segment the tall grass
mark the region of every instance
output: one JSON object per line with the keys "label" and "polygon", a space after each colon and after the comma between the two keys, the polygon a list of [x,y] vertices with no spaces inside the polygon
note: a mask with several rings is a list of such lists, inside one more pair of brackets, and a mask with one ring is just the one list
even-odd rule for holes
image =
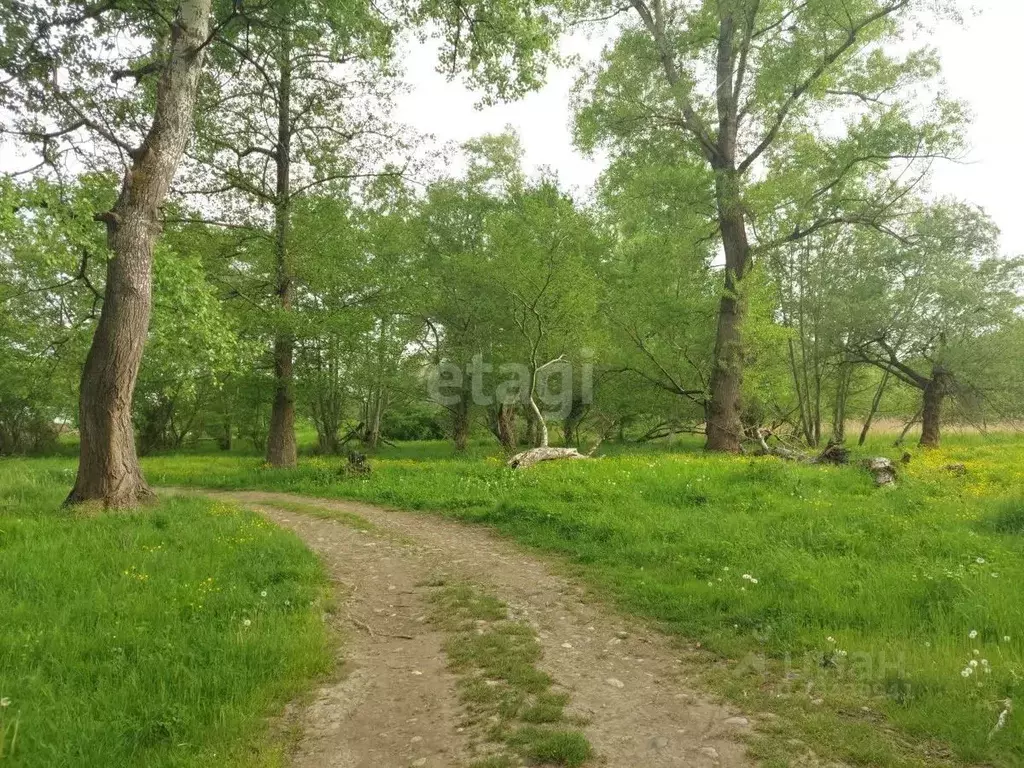
{"label": "tall grass", "polygon": [[329,667],[331,654],[322,618],[325,578],[319,563],[298,539],[231,505],[192,499],[174,499],[137,513],[75,517],[58,508],[74,476],[67,461],[0,461],[0,765],[47,768],[144,766],[148,768],[279,765],[283,759],[282,744],[267,737],[266,718]]}

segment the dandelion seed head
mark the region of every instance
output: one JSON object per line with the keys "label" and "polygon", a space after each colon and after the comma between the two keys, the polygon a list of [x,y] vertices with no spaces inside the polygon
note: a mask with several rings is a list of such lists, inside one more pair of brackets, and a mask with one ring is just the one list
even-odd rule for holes
{"label": "dandelion seed head", "polygon": [[0,708],[7,708],[10,706],[11,702],[10,698],[6,697],[2,697],[0,700]]}
{"label": "dandelion seed head", "polygon": [[969,661],[969,666],[972,668],[977,668],[978,664],[978,660],[973,659]]}
{"label": "dandelion seed head", "polygon": [[251,626],[251,622],[252,623],[250,619],[247,618],[243,620],[243,626],[247,627]]}
{"label": "dandelion seed head", "polygon": [[971,639],[973,639],[977,638],[978,634],[977,630],[972,629],[967,636]]}

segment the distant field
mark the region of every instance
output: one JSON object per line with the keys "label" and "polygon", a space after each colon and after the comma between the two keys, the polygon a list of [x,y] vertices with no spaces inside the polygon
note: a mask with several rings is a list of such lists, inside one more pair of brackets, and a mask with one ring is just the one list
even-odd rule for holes
{"label": "distant field", "polygon": [[266,718],[331,666],[331,653],[322,617],[326,583],[320,564],[298,539],[229,504],[177,498],[138,513],[71,516],[58,508],[73,478],[72,464],[65,460],[0,460],[0,765],[27,768],[207,768],[212,765],[263,768],[284,765],[286,743],[268,735]]}

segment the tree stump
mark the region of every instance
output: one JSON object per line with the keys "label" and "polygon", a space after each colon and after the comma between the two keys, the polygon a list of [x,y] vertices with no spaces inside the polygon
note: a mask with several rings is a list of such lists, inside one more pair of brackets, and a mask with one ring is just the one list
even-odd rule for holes
{"label": "tree stump", "polygon": [[897,478],[897,472],[895,464],[889,458],[879,457],[866,459],[860,463],[874,476],[876,486],[880,487],[890,485],[895,483]]}
{"label": "tree stump", "polygon": [[339,469],[338,474],[343,477],[363,477],[368,476],[371,472],[371,467],[367,460],[366,455],[353,451],[349,451],[347,459],[347,463],[342,465]]}

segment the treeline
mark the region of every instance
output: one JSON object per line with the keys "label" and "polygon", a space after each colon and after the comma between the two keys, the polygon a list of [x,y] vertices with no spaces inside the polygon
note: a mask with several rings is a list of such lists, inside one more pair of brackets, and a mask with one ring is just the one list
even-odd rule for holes
{"label": "treeline", "polygon": [[[701,431],[710,450],[737,452],[762,429],[812,445],[847,439],[846,425],[887,415],[922,424],[922,443],[937,445],[944,417],[979,424],[1014,422],[1023,416],[1021,261],[1002,257],[994,224],[967,201],[936,200],[927,190],[933,163],[964,153],[965,109],[941,90],[936,52],[893,44],[935,18],[908,0],[820,0],[795,6],[752,0],[635,4],[625,8],[495,0],[468,5],[304,2],[58,3],[19,4],[2,21],[4,135],[39,163],[2,185],[0,452],[46,450],[58,423],[77,424],[82,436],[82,464],[73,498],[129,503],[147,494],[134,453],[176,448],[201,438],[251,442],[275,467],[295,465],[297,419],[314,424],[323,453],[356,439],[373,449],[384,439],[447,436],[461,449],[474,431],[491,433],[505,448],[589,436],[641,440]],[[442,71],[463,75],[485,101],[515,97],[540,85],[567,23],[631,13],[597,64],[581,73],[573,107],[576,144],[610,159],[593,196],[583,203],[550,174],[527,175],[514,134],[480,137],[443,158],[423,157],[414,134],[392,121],[399,41],[410,34],[437,34]]]}
{"label": "treeline", "polygon": [[[614,193],[603,186],[601,204],[582,208],[550,177],[526,178],[514,134],[474,140],[464,148],[466,174],[436,181],[420,192],[397,176],[384,175],[354,190],[303,198],[290,217],[293,298],[285,311],[275,290],[275,244],[269,232],[190,222],[167,229],[156,256],[154,316],[133,404],[141,452],[176,449],[206,438],[229,450],[238,440],[267,452],[279,379],[274,339],[285,329],[295,350],[290,396],[295,415],[316,427],[318,451],[337,454],[345,443],[376,448],[382,440],[449,439],[463,449],[472,434],[490,435],[505,448],[538,443],[547,424],[568,445],[591,439],[651,440],[682,432],[702,432],[707,417],[720,281],[714,242],[675,228],[660,233],[654,215],[629,224]],[[1024,418],[1024,389],[1020,374],[1024,327],[1019,316],[1020,263],[997,256],[995,229],[980,211],[956,202],[917,203],[892,233],[849,227],[778,248],[752,274],[749,293],[742,422],[813,446],[861,437],[878,416],[925,423],[924,440],[937,442],[940,416],[981,427]],[[104,242],[87,215],[113,193],[109,179],[90,177],[62,190],[44,182],[4,185],[1,205],[11,214],[4,235],[5,371],[1,414],[4,451],[45,451],[58,423],[72,424],[76,385],[104,291]],[[861,435],[845,435],[848,421],[866,425]]]}

